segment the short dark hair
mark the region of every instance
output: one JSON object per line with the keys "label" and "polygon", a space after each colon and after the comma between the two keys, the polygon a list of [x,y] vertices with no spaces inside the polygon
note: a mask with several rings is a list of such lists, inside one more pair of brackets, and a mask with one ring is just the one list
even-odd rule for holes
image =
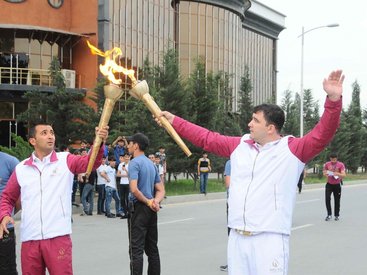
{"label": "short dark hair", "polygon": [[332,152],[329,154],[329,158],[338,158],[338,154],[336,152]]}
{"label": "short dark hair", "polygon": [[40,125],[47,125],[52,127],[52,124],[45,122],[37,122],[31,125],[33,126],[30,127],[28,135],[28,139],[33,138],[35,138],[36,132],[36,127]]}
{"label": "short dark hair", "polygon": [[60,147],[60,151],[63,152],[67,149],[68,149],[68,146],[64,144],[63,143]]}
{"label": "short dark hair", "polygon": [[138,144],[141,151],[145,151],[148,147],[149,145],[149,141],[148,137],[141,133],[137,133],[127,138],[128,143],[129,142],[132,142]]}
{"label": "short dark hair", "polygon": [[108,161],[116,161],[115,157],[113,155],[109,155],[111,156],[108,156]]}
{"label": "short dark hair", "polygon": [[263,112],[264,117],[267,124],[273,124],[277,130],[279,132],[280,132],[284,124],[285,120],[285,116],[284,112],[278,105],[272,104],[260,104],[262,105],[255,106],[252,113]]}

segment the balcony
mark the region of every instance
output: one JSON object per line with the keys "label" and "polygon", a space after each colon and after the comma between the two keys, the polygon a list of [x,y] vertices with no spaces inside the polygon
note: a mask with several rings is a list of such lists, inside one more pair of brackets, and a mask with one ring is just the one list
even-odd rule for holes
{"label": "balcony", "polygon": [[[15,91],[25,91],[38,90],[44,92],[51,92],[55,91],[56,87],[51,85],[52,84],[51,77],[48,70],[27,68],[0,67],[0,90]],[[72,70],[61,70],[64,76],[67,91],[72,92],[77,90],[84,93],[87,91],[82,88],[82,75],[76,73]]]}

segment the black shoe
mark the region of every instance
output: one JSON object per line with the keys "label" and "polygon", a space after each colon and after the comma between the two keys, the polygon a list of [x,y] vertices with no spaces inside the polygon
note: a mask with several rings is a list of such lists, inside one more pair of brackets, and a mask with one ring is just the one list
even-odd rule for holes
{"label": "black shoe", "polygon": [[223,271],[228,271],[228,265],[222,265],[224,266],[220,266],[220,270]]}
{"label": "black shoe", "polygon": [[124,216],[124,214],[123,213],[119,213],[115,216],[118,217],[123,218]]}
{"label": "black shoe", "polygon": [[115,218],[115,215],[111,213],[105,215],[107,216],[105,217],[110,218]]}
{"label": "black shoe", "polygon": [[327,221],[331,220],[332,217],[329,215],[325,218],[325,221]]}
{"label": "black shoe", "polygon": [[121,216],[120,219],[127,219],[129,217],[127,216],[129,215],[125,214]]}
{"label": "black shoe", "polygon": [[74,202],[73,201],[72,205],[78,207],[80,207],[80,205]]}
{"label": "black shoe", "polygon": [[94,214],[90,213],[87,213],[88,216],[92,216]]}
{"label": "black shoe", "polygon": [[97,215],[103,215],[105,213],[101,212],[97,212]]}
{"label": "black shoe", "polygon": [[335,221],[338,221],[339,220],[339,216],[335,216]]}

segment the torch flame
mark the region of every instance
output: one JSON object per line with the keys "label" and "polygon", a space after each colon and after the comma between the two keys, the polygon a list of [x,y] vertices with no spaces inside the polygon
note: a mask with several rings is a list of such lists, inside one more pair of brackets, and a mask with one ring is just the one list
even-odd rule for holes
{"label": "torch flame", "polygon": [[116,79],[114,73],[122,73],[128,76],[132,81],[134,86],[135,86],[137,82],[134,76],[134,70],[129,70],[117,64],[115,61],[117,59],[122,55],[122,51],[119,47],[115,47],[111,50],[107,50],[105,53],[94,46],[88,41],[87,42],[88,46],[90,49],[92,54],[97,55],[104,57],[105,57],[105,61],[104,65],[100,64],[100,70],[103,75],[107,76],[109,80],[113,83],[118,85],[122,83],[122,79]]}

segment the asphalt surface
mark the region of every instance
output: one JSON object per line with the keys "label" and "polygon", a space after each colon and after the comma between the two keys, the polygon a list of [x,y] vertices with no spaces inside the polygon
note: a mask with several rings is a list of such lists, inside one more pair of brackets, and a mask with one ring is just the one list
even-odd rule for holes
{"label": "asphalt surface", "polygon": [[[290,255],[289,275],[360,275],[367,274],[367,266],[366,255],[367,239],[366,235],[367,221],[365,213],[367,201],[367,181],[346,183],[342,191],[341,210],[341,220],[324,222],[326,215],[323,184],[317,185],[306,185],[303,192],[298,195],[294,214],[290,247]],[[225,205],[225,193],[216,194],[167,197],[159,214],[159,245],[163,275],[218,275],[226,273],[219,270],[219,266],[226,263],[226,247],[227,239]],[[129,267],[127,221],[123,219],[109,219],[101,215],[85,216],[79,216],[80,208],[75,207],[73,218],[73,261],[74,275],[107,275],[129,274]],[[16,227],[17,236],[19,235],[18,228],[19,220]],[[18,241],[17,247],[18,255],[20,245]],[[147,265],[146,260],[144,264],[145,270]]]}

